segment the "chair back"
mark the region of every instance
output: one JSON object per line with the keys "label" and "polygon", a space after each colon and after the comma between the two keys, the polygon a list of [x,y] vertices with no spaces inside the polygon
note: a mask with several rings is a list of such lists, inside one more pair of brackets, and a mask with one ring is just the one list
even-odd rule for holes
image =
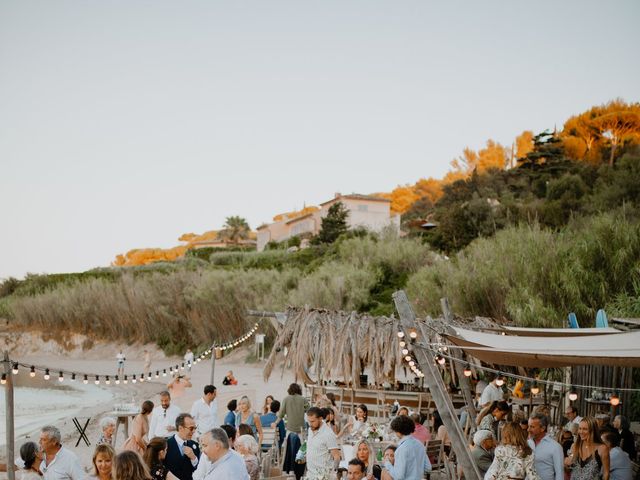
{"label": "chair back", "polygon": [[580,328],[575,313],[571,312],[570,314],[569,312],[568,319],[569,327],[572,328],[576,328],[574,329]]}
{"label": "chair back", "polygon": [[603,309],[599,309],[597,313],[596,318],[596,328],[605,328],[609,327],[608,320],[606,313]]}
{"label": "chair back", "polygon": [[278,430],[274,427],[262,427],[263,434],[263,438],[262,443],[264,445],[271,446],[278,443],[277,438]]}
{"label": "chair back", "polygon": [[443,464],[444,456],[444,445],[442,440],[430,440],[427,444],[426,449],[426,453],[432,466],[432,471],[440,470],[444,468],[444,462]]}

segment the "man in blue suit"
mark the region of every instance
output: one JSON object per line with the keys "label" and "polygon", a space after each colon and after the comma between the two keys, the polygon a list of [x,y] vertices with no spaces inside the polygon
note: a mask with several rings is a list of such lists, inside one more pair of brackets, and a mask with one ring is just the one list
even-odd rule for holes
{"label": "man in blue suit", "polygon": [[200,455],[200,450],[198,444],[191,439],[197,427],[195,421],[191,415],[186,413],[182,413],[177,417],[175,425],[177,433],[168,439],[168,448],[164,463],[168,470],[172,472],[180,480],[192,480],[193,473],[197,467]]}

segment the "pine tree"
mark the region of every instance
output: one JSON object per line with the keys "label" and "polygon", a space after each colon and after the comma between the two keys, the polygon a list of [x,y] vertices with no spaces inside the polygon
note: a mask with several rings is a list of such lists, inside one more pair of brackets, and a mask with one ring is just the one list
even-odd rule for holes
{"label": "pine tree", "polygon": [[342,202],[337,202],[330,207],[326,217],[322,218],[321,230],[318,235],[317,239],[319,243],[332,243],[342,234],[346,232],[348,228],[347,223],[349,212]]}

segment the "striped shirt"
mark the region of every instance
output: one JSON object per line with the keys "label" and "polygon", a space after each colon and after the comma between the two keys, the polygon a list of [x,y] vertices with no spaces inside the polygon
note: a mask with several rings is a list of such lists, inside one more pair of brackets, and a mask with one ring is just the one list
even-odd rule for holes
{"label": "striped shirt", "polygon": [[307,444],[306,460],[307,462],[307,474],[311,476],[315,475],[319,475],[329,470],[333,470],[333,458],[330,450],[338,450],[337,436],[329,426],[328,427],[323,421],[320,427],[317,431],[309,430]]}

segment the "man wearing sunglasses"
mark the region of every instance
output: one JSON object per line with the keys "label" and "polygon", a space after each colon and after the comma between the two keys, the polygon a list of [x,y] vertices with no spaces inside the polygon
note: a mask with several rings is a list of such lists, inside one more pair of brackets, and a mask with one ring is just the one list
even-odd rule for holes
{"label": "man wearing sunglasses", "polygon": [[180,480],[192,480],[193,474],[197,467],[200,455],[200,450],[198,445],[192,438],[197,427],[193,418],[190,414],[182,413],[176,419],[175,423],[176,433],[167,441],[168,447],[164,463],[168,470],[174,474]]}

